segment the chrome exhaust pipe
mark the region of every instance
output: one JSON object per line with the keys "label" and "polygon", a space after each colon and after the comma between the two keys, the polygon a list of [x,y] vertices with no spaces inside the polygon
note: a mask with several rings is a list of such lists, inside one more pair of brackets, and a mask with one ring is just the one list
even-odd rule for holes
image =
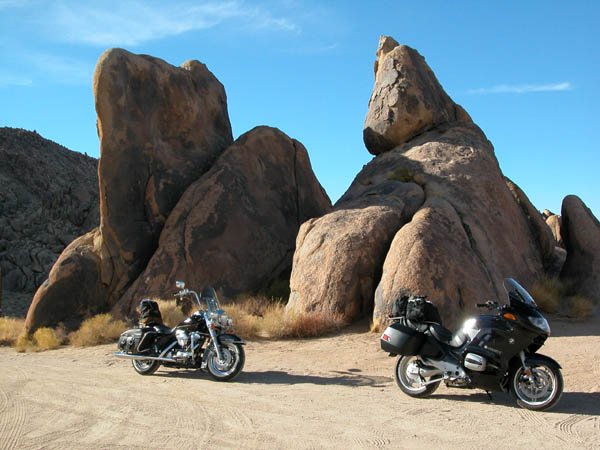
{"label": "chrome exhaust pipe", "polygon": [[115,351],[114,356],[120,358],[138,360],[149,360],[167,362],[174,363],[178,363],[175,359],[159,357],[144,356],[142,355],[129,354],[122,352],[116,352]]}

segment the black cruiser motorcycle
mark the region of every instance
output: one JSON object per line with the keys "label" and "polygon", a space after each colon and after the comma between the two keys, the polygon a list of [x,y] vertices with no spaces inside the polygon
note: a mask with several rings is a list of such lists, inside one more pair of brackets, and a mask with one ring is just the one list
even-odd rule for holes
{"label": "black cruiser motorcycle", "polygon": [[[170,328],[160,323],[147,322],[136,328],[125,331],[120,337],[118,343],[119,351],[115,353],[115,357],[131,359],[134,368],[140,375],[152,375],[160,366],[184,368],[198,368],[206,371],[217,381],[231,380],[240,373],[245,363],[244,341],[236,335],[226,333],[232,326],[232,321],[221,309],[217,294],[213,288],[205,288],[199,296],[195,291],[187,289],[182,281],[177,281],[176,286],[179,290],[175,295],[179,302],[187,298],[195,301],[200,309],[174,328]],[[142,306],[154,308],[160,318],[156,303],[149,300],[142,300]]]}
{"label": "black cruiser motorcycle", "polygon": [[509,298],[509,304],[500,306],[496,301],[490,301],[476,306],[496,310],[495,314],[486,314],[466,320],[461,329],[454,334],[442,326],[436,307],[422,297],[406,297],[396,303],[390,319],[392,323],[383,333],[380,340],[381,348],[392,356],[400,355],[396,365],[395,376],[399,388],[408,395],[414,397],[424,397],[433,393],[443,380],[447,387],[468,388],[478,388],[488,391],[510,391],[520,406],[532,410],[548,410],[557,404],[563,392],[563,380],[559,364],[551,358],[537,353],[550,334],[550,327],[529,293],[513,279],[507,278],[503,282]]}

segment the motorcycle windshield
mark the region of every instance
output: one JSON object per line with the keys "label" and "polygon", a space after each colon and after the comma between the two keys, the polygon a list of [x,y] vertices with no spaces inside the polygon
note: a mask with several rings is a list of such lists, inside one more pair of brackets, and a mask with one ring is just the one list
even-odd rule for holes
{"label": "motorcycle windshield", "polygon": [[203,289],[201,294],[202,300],[206,303],[207,307],[209,313],[216,313],[221,309],[218,297],[215,289],[211,287],[208,287]]}
{"label": "motorcycle windshield", "polygon": [[511,278],[506,278],[503,283],[504,287],[508,294],[510,300],[519,301],[529,306],[536,307],[537,309],[537,305],[533,298],[518,282]]}

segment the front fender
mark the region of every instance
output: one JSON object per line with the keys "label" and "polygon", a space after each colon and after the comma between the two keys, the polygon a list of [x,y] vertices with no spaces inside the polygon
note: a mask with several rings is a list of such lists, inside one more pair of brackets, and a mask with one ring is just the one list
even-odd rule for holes
{"label": "front fender", "polygon": [[526,354],[525,357],[526,364],[544,363],[546,364],[553,365],[561,369],[563,369],[562,368],[559,363],[552,358],[549,357],[541,354],[534,353],[532,354]]}
{"label": "front fender", "polygon": [[232,334],[222,334],[217,337],[219,344],[222,344],[226,342],[243,345],[247,344],[243,341],[243,339],[236,335]]}

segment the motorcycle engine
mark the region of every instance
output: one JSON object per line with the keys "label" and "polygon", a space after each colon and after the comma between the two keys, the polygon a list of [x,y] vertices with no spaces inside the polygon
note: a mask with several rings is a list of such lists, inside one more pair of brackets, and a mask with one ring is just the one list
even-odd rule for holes
{"label": "motorcycle engine", "polygon": [[180,330],[176,330],[176,338],[178,343],[180,347],[185,348],[186,348],[188,344],[189,338],[187,334],[184,330],[178,329]]}
{"label": "motorcycle engine", "polygon": [[467,353],[464,358],[464,367],[470,370],[474,371],[481,372],[485,371],[487,362],[486,358],[480,355],[473,353]]}

